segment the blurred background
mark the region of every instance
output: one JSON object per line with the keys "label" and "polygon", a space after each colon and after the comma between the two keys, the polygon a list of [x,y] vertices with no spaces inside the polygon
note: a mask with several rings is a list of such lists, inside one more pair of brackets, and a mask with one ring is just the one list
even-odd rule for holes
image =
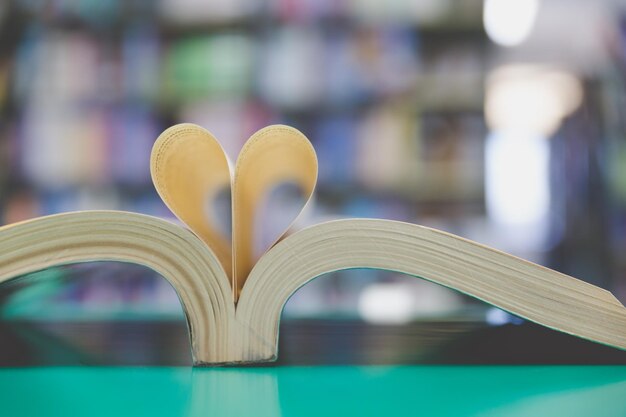
{"label": "blurred background", "polygon": [[[233,161],[246,138],[266,124],[285,123],[301,129],[315,145],[320,164],[317,194],[307,224],[344,216],[388,218],[431,226],[495,247],[607,288],[626,301],[626,154],[626,1],[614,0],[398,0],[379,2],[371,0],[6,0],[0,6],[0,223],[6,224],[42,215],[83,209],[120,209],[171,218],[150,182],[149,157],[152,144],[161,131],[178,122],[198,123],[220,138]],[[286,363],[525,362],[575,361],[588,359],[625,361],[623,355],[534,326],[495,308],[425,281],[381,271],[357,270],[332,274],[309,283],[295,294],[285,308],[281,330],[281,360]],[[0,287],[0,365],[63,363],[190,364],[184,317],[177,296],[165,280],[143,267],[113,263],[94,263],[60,267],[24,276]],[[529,339],[542,346],[528,350]]]}

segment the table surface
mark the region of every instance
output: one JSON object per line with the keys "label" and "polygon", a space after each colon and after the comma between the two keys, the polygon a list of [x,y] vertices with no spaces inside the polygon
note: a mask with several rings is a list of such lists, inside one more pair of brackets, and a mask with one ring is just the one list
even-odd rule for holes
{"label": "table surface", "polygon": [[4,416],[66,416],[70,415],[99,416],[290,416],[377,415],[498,416],[626,416],[626,366],[318,366],[314,367],[279,366],[256,368],[125,367],[53,367],[0,369],[0,405]]}

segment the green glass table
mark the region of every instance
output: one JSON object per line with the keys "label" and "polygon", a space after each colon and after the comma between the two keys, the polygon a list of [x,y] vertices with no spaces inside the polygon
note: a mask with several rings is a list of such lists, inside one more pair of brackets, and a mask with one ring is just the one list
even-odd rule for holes
{"label": "green glass table", "polygon": [[55,367],[0,369],[0,415],[5,416],[176,416],[361,416],[414,415],[433,416],[626,416],[626,366],[328,366],[306,367],[278,366],[257,368],[126,367]]}

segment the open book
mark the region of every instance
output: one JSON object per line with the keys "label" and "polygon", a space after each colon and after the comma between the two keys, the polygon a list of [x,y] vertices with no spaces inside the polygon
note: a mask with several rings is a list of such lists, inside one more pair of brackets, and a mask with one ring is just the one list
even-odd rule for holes
{"label": "open book", "polygon": [[[195,365],[269,361],[276,358],[280,315],[286,301],[300,287],[312,279],[328,272],[352,268],[372,268],[392,270],[428,280],[462,292],[544,326],[621,349],[626,349],[626,308],[608,291],[571,277],[445,232],[403,222],[373,219],[346,219],[317,224],[294,233],[276,237],[276,241],[259,259],[255,258],[253,247],[255,214],[266,195],[278,183],[287,181],[298,186],[308,202],[317,180],[317,160],[313,147],[304,135],[291,127],[276,125],[259,130],[245,144],[231,173],[231,165],[218,141],[207,131],[196,125],[182,124],[167,129],[157,140],[152,151],[151,170],[154,184],[165,203],[187,227],[154,217],[123,211],[83,211],[47,216],[0,228],[0,281],[56,265],[87,261],[110,260],[142,264],[158,272],[170,282],[179,296],[188,322]],[[206,204],[222,189],[231,186],[232,239],[225,238]]]}

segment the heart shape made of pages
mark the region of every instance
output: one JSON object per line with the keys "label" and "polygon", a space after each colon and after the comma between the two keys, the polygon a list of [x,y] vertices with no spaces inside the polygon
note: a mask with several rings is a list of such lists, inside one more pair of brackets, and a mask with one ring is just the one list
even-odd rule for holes
{"label": "heart shape made of pages", "polygon": [[[154,185],[161,198],[173,213],[210,247],[217,257],[231,282],[236,300],[248,275],[256,261],[253,252],[255,214],[262,200],[276,185],[287,182],[294,184],[301,190],[304,200],[301,211],[311,198],[316,184],[318,167],[316,155],[312,145],[302,133],[296,129],[282,125],[268,126],[254,133],[243,146],[232,172],[232,165],[219,142],[210,132],[195,124],[179,124],[165,130],[158,138],[153,147],[151,157],[151,174]],[[216,216],[207,215],[207,201],[212,201],[228,186],[231,190],[232,236],[230,241],[218,231],[224,229],[215,224]],[[287,228],[275,237],[275,243],[287,232]]]}

